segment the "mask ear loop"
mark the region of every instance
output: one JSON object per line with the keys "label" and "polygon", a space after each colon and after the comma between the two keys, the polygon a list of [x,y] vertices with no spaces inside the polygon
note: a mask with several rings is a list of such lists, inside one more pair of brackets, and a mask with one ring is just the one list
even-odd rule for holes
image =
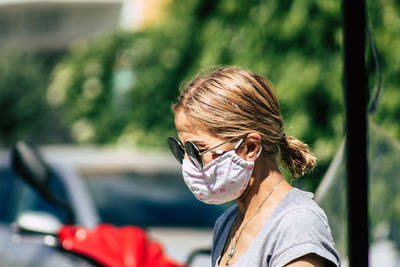
{"label": "mask ear loop", "polygon": [[[235,150],[242,144],[246,137],[243,138],[235,145],[234,150]],[[262,147],[263,148],[260,142],[260,149],[257,154],[256,158],[258,158],[260,155],[262,151]]]}
{"label": "mask ear loop", "polygon": [[263,148],[260,142],[260,149],[257,154],[257,159],[259,157],[261,153]]}

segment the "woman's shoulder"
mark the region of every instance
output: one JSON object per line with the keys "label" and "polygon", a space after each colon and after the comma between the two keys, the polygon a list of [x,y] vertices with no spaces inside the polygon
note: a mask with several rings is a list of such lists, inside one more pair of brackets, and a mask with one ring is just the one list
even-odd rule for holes
{"label": "woman's shoulder", "polygon": [[276,211],[273,221],[270,226],[274,229],[272,239],[275,253],[271,261],[282,263],[309,253],[314,253],[329,260],[339,266],[339,259],[331,233],[327,218],[324,212],[313,199],[313,194],[309,192],[304,191],[294,188],[285,197]]}
{"label": "woman's shoulder", "polygon": [[322,208],[318,206],[318,204],[314,201],[314,197],[313,193],[301,190],[297,188],[293,188],[285,197],[276,209],[274,213],[277,220],[281,220],[284,217],[288,218],[289,217],[295,217],[300,215],[300,218],[307,217],[317,217],[324,221],[327,220],[325,213]]}

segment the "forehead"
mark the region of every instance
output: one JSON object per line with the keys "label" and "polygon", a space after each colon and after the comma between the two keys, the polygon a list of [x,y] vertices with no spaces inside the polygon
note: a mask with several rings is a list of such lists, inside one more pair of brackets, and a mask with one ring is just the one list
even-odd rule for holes
{"label": "forehead", "polygon": [[183,142],[190,141],[198,141],[196,140],[202,141],[200,140],[206,141],[207,139],[211,139],[215,138],[205,127],[205,126],[195,121],[190,117],[185,114],[184,112],[180,111],[175,114],[175,124],[178,134],[179,139]]}

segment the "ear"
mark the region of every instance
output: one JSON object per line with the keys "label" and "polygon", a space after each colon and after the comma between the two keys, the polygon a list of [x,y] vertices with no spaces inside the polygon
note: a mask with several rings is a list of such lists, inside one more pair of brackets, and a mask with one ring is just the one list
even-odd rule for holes
{"label": "ear", "polygon": [[255,132],[251,132],[253,133],[249,133],[243,143],[244,143],[242,153],[240,153],[242,158],[247,161],[252,161],[254,162],[258,157],[260,153],[262,148],[261,143],[261,139],[262,141],[260,134],[259,134]]}

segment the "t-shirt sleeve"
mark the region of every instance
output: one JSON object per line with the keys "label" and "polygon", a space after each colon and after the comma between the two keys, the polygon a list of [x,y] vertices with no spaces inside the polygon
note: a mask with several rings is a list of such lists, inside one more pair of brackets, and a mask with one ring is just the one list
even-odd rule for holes
{"label": "t-shirt sleeve", "polygon": [[299,208],[291,211],[284,215],[281,219],[275,230],[275,250],[270,262],[270,267],[280,267],[285,265],[298,258],[308,254],[313,253],[330,261],[332,266],[340,266],[340,262],[339,257],[335,249],[334,244],[325,214],[323,212],[320,214],[315,211],[308,208]]}

